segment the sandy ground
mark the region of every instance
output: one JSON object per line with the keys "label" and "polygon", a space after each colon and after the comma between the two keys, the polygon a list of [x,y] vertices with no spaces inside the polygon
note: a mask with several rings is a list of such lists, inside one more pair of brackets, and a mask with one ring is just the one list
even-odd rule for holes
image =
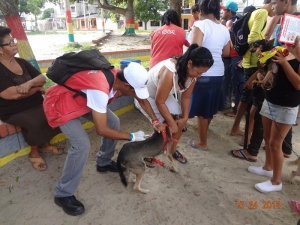
{"label": "sandy ground", "polygon": [[[19,158],[0,168],[0,224],[78,224],[82,225],[91,224],[135,224],[176,224],[247,225],[289,225],[296,224],[300,216],[291,211],[287,203],[290,199],[300,199],[299,187],[300,181],[297,177],[295,186],[288,183],[289,174],[293,168],[287,166],[285,158],[283,173],[283,190],[277,193],[261,194],[254,189],[254,183],[265,181],[267,178],[251,174],[246,170],[249,165],[263,165],[265,156],[262,149],[257,164],[232,158],[228,153],[230,149],[238,148],[237,142],[239,138],[229,136],[227,132],[234,119],[226,117],[221,112],[215,116],[208,132],[209,140],[209,151],[205,152],[194,149],[185,144],[188,138],[197,139],[196,119],[188,121],[187,130],[180,141],[179,147],[188,159],[188,163],[184,165],[178,165],[180,172],[174,173],[157,165],[154,169],[146,169],[146,174],[142,182],[142,186],[151,190],[147,195],[133,191],[131,183],[126,189],[121,183],[118,174],[110,173],[101,174],[96,171],[95,156],[100,144],[100,138],[96,134],[94,128],[88,130],[92,145],[88,161],[78,189],[75,194],[85,205],[86,211],[83,215],[75,217],[69,216],[53,203],[53,189],[61,174],[66,154],[59,156],[43,155],[48,165],[48,169],[43,172],[33,170],[26,156]],[[134,110],[120,116],[122,130],[133,132],[141,129],[148,133],[152,132],[150,126],[144,116],[136,110]],[[299,127],[294,127],[293,136],[294,151],[300,150]],[[264,202],[280,203],[280,208],[263,209]],[[115,159],[121,147],[125,142],[120,140],[116,148]],[[236,201],[243,202],[246,206],[242,209],[237,209]],[[257,202],[257,209],[248,208],[251,202]],[[70,143],[61,143],[67,150]],[[297,158],[293,154],[292,159]],[[9,187],[13,187],[10,192]]]}
{"label": "sandy ground", "polygon": [[[60,178],[66,155],[54,156],[47,154],[43,156],[48,164],[48,169],[43,172],[34,171],[26,156],[21,157],[0,168],[0,224],[30,225],[34,224],[51,225],[55,224],[68,225],[108,225],[127,224],[138,225],[143,224],[162,225],[199,225],[295,225],[300,218],[298,214],[291,211],[287,203],[291,199],[300,200],[300,177],[296,178],[296,185],[288,184],[289,174],[294,168],[287,165],[288,161],[297,157],[293,154],[291,159],[285,159],[282,178],[283,184],[283,190],[277,193],[263,194],[256,191],[254,187],[254,183],[266,181],[267,178],[251,174],[247,170],[248,165],[263,165],[265,157],[264,150],[260,151],[258,162],[253,163],[233,158],[228,155],[229,150],[239,148],[238,143],[239,137],[232,137],[227,134],[234,120],[225,116],[220,111],[214,118],[208,131],[209,151],[200,151],[185,145],[186,141],[191,138],[198,139],[196,118],[189,120],[187,126],[188,130],[183,136],[179,143],[179,149],[188,158],[188,163],[184,165],[178,165],[179,172],[175,173],[157,165],[154,169],[147,169],[142,183],[142,187],[151,189],[150,193],[144,194],[134,191],[131,183],[126,189],[121,183],[118,174],[112,173],[101,174],[96,171],[95,156],[100,144],[100,138],[92,127],[87,131],[91,140],[91,152],[80,184],[75,194],[78,199],[85,205],[86,211],[83,215],[75,217],[69,216],[53,203],[53,191],[56,181]],[[134,132],[141,129],[148,133],[152,131],[149,122],[136,109],[120,116],[122,131]],[[300,145],[299,126],[293,128],[293,148],[299,154]],[[120,141],[116,147],[115,158],[125,141]],[[69,146],[68,141],[60,144],[67,150]],[[257,203],[254,209],[249,209],[251,202]],[[237,203],[244,204],[244,208],[238,208]],[[263,208],[268,203],[271,208]]]}

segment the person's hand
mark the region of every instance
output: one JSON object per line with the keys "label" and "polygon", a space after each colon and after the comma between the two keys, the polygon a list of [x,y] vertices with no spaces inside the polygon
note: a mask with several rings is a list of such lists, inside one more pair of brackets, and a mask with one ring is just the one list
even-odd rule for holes
{"label": "person's hand", "polygon": [[287,50],[293,54],[297,59],[299,62],[300,60],[300,36],[297,36],[295,42],[294,46],[287,46]]}
{"label": "person's hand", "polygon": [[281,66],[286,63],[287,63],[287,59],[286,58],[283,54],[283,53],[279,51],[275,54],[277,55],[274,55],[272,61],[281,65]]}
{"label": "person's hand", "polygon": [[178,132],[179,129],[176,122],[175,121],[170,124],[168,124],[170,132],[173,134]]}
{"label": "person's hand", "polygon": [[157,120],[152,121],[152,126],[156,131],[160,133],[161,132],[165,130],[165,124],[159,122],[158,118]]}
{"label": "person's hand", "polygon": [[184,129],[185,126],[188,119],[181,118],[175,121],[178,127],[178,131],[179,129],[180,131]]}
{"label": "person's hand", "polygon": [[32,86],[31,82],[27,82],[22,84],[18,86],[17,87],[17,92],[20,94],[27,94],[31,88]]}
{"label": "person's hand", "polygon": [[45,89],[43,87],[39,87],[39,91],[44,95],[45,93]]}
{"label": "person's hand", "polygon": [[249,80],[247,80],[244,85],[244,89],[252,90],[253,88],[253,83]]}
{"label": "person's hand", "polygon": [[145,139],[145,133],[142,131],[137,131],[139,132],[131,133],[132,137],[131,142],[140,141],[146,140]]}

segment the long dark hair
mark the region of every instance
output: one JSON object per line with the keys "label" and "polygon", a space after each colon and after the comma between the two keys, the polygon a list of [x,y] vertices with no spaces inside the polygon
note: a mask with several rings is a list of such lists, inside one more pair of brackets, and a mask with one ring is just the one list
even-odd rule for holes
{"label": "long dark hair", "polygon": [[214,14],[215,18],[218,20],[220,20],[220,1],[218,0],[202,0],[198,3],[201,11],[205,14]]}
{"label": "long dark hair", "polygon": [[179,27],[181,27],[181,24],[180,19],[178,14],[175,10],[169,9],[163,14],[162,19],[161,21],[162,25],[170,25],[171,23]]}
{"label": "long dark hair", "polygon": [[0,27],[0,45],[4,44],[3,43],[3,39],[8,35],[11,33],[11,29],[7,27],[1,26]]}
{"label": "long dark hair", "polygon": [[178,60],[176,65],[178,77],[178,85],[183,88],[185,88],[185,84],[187,75],[187,69],[188,61],[191,60],[192,62],[192,66],[197,67],[206,67],[210,68],[213,65],[214,61],[211,53],[208,49],[204,47],[198,46],[198,44],[191,44],[189,48],[187,50],[183,55],[176,58],[174,58]]}

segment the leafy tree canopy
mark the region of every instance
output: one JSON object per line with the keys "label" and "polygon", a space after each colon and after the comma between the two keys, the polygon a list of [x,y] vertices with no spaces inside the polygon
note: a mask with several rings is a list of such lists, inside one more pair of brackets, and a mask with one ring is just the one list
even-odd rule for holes
{"label": "leafy tree canopy", "polygon": [[37,14],[38,16],[41,12],[41,8],[44,6],[45,0],[19,0],[19,12],[22,13],[31,13],[36,16]]}
{"label": "leafy tree canopy", "polygon": [[135,5],[134,10],[136,19],[142,21],[146,23],[150,20],[160,21],[161,20],[161,16],[160,12],[164,12],[167,8],[167,1],[163,0],[164,1],[150,0],[138,0]]}
{"label": "leafy tree canopy", "polygon": [[54,13],[54,9],[52,8],[48,8],[44,10],[42,15],[41,19],[51,18],[51,13]]}

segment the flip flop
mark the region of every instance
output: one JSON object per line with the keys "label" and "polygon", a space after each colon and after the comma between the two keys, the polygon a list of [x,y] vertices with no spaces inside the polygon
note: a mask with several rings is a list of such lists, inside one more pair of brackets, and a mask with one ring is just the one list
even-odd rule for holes
{"label": "flip flop", "polygon": [[[183,164],[187,163],[187,160],[177,149],[173,155],[172,155],[174,159],[175,159],[179,162]],[[183,161],[181,161],[178,159],[183,159]]]}
{"label": "flip flop", "polygon": [[[145,165],[149,168],[155,168],[155,165],[153,165],[153,161],[152,158],[144,158]],[[148,163],[150,164],[147,164]]]}
{"label": "flip flop", "polygon": [[230,136],[244,136],[244,133],[235,134],[231,134],[229,133]]}
{"label": "flip flop", "polygon": [[247,157],[243,151],[243,149],[238,149],[240,150],[235,150],[243,157],[240,157],[234,153],[234,150],[231,150],[229,153],[232,157],[237,158],[241,160],[245,160],[251,162],[257,162],[257,159],[251,159]]}
{"label": "flip flop", "polygon": [[207,151],[208,149],[209,148],[203,149],[205,148],[201,148],[195,144],[195,140],[191,139],[190,138],[187,142],[187,146],[188,145],[198,150]]}
{"label": "flip flop", "polygon": [[289,201],[288,202],[288,203],[291,208],[292,209],[299,214],[300,214],[300,202],[299,201],[291,200]]}

